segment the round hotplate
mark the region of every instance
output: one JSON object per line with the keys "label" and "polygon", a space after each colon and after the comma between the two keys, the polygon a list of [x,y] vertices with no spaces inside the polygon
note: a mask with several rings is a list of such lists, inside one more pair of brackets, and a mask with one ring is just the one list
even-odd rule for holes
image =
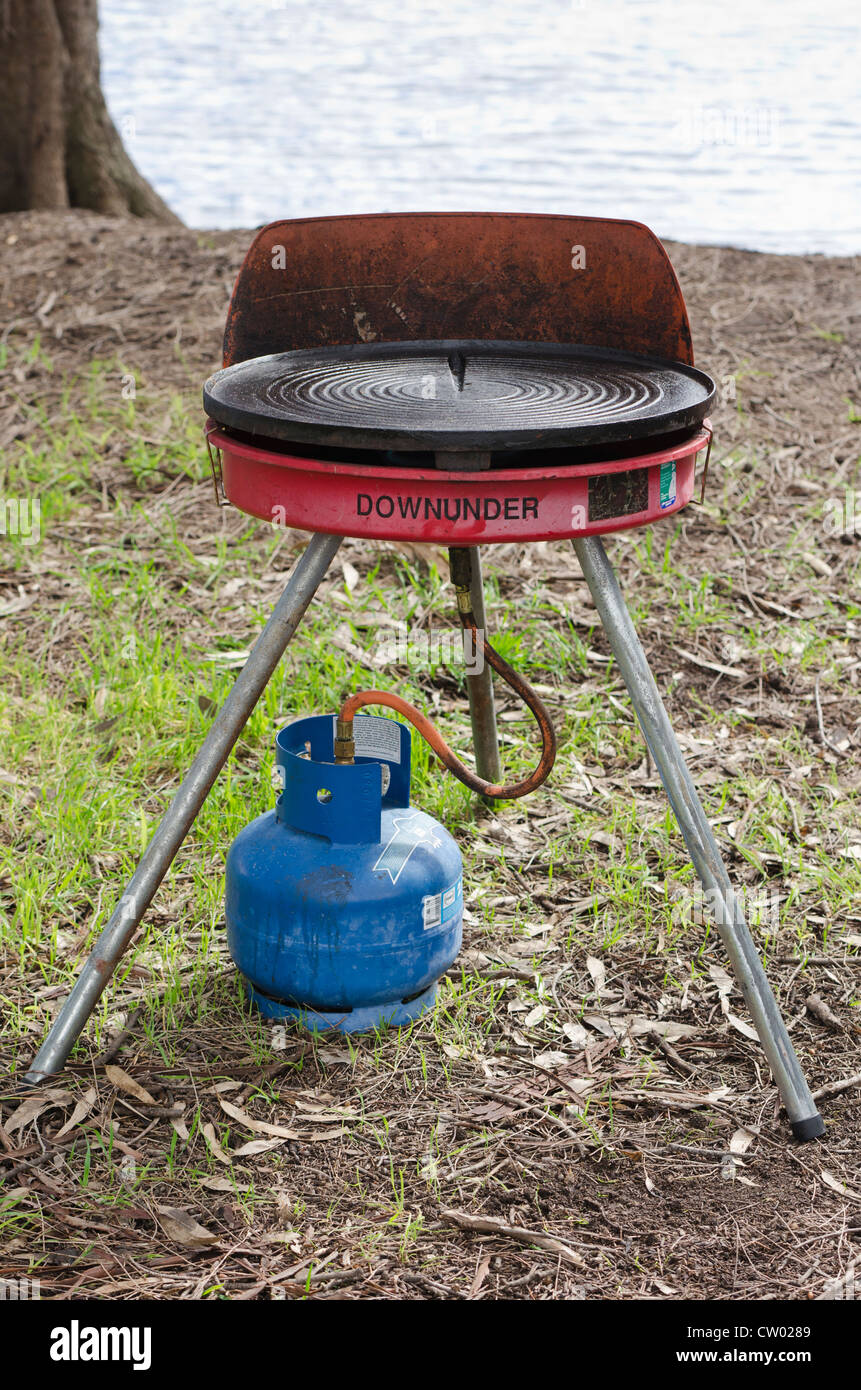
{"label": "round hotplate", "polygon": [[204,405],[209,415],[224,428],[279,441],[383,450],[475,451],[484,452],[533,447],[573,447],[639,438],[700,425],[715,398],[712,378],[688,365],[582,346],[523,342],[440,341],[403,343],[373,343],[296,351],[250,359],[216,372],[204,385]]}

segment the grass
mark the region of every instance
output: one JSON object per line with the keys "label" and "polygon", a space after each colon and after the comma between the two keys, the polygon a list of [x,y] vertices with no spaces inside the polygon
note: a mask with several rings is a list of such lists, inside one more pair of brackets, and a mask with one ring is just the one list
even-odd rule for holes
{"label": "grass", "polygon": [[[630,1007],[654,1017],[714,1006],[709,966],[723,960],[712,930],[673,904],[688,901],[695,882],[677,827],[644,760],[643,740],[567,549],[545,546],[531,571],[488,559],[488,604],[500,652],[544,690],[558,722],[560,753],[550,784],[528,802],[486,811],[414,741],[414,800],[456,835],[465,853],[468,952],[440,988],[439,1008],[410,1027],[342,1042],[303,1044],[248,1012],[223,944],[222,876],[226,849],[243,825],[272,805],[272,736],[300,713],[333,711],[345,692],[387,682],[434,717],[455,749],[469,752],[468,706],[461,672],[427,669],[419,659],[384,674],[360,666],[332,637],[341,627],[354,646],[373,651],[394,619],[452,622],[452,594],[442,556],[355,545],[347,553],[362,574],[354,588],[337,568],[254,712],[72,1059],[93,1059],[135,1008],[137,1057],[167,1091],[186,1078],[182,1124],[161,1126],[141,1162],[116,1146],[128,1130],[128,1114],[77,1132],[63,1159],[85,1202],[118,1210],[177,1191],[212,1203],[218,1179],[235,1200],[236,1221],[250,1233],[265,1213],[292,1261],[349,1218],[353,1259],[375,1260],[383,1248],[435,1279],[440,1256],[415,1193],[443,1200],[452,1169],[462,1176],[461,1198],[520,1191],[500,1156],[495,1122],[475,1120],[464,1138],[435,1118],[415,1150],[401,1155],[385,1112],[456,1093],[467,1070],[524,1050],[576,1054],[563,1029],[596,1012],[584,960],[604,960],[609,984],[638,961],[646,994]],[[2,1053],[9,1073],[23,1071],[96,931],[103,925],[233,681],[237,665],[264,621],[295,546],[259,522],[216,512],[209,497],[197,405],[183,398],[123,397],[124,363],[110,359],[63,385],[60,411],[27,406],[32,432],[2,459],[0,496],[38,495],[43,540],[4,539],[6,595],[38,593],[37,603],[6,618],[2,640],[0,902]],[[802,717],[814,675],[839,700],[857,634],[858,561],[848,563],[837,594],[807,564],[813,504],[798,516],[770,573],[749,554],[745,574],[726,564],[728,540],[713,569],[694,562],[683,532],[688,516],[618,538],[613,549],[710,815],[740,883],[779,892],[781,921],[753,927],[763,951],[798,959],[821,950],[861,898],[857,786],[841,782],[844,766],[824,753]],[[246,1130],[219,1111],[213,1087],[277,1065],[285,1056],[292,1099],[328,1074],[347,1078],[348,1120],[363,1160],[309,1215],[288,1150],[275,1148],[241,1170],[220,1162],[203,1135],[208,1122],[223,1149],[246,1143]],[[763,472],[732,455],[714,470],[706,523],[713,536],[757,513],[767,486]],[[618,1110],[610,1078],[563,1118],[601,1153],[618,1140]],[[534,729],[519,707],[503,699],[499,719],[507,772],[524,773],[536,755]],[[0,1230],[32,1249],[42,1216],[14,1191],[0,1201]],[[50,352],[37,338],[25,348],[3,350],[2,374],[16,390],[16,368],[53,373]],[[627,1088],[652,1086],[661,1054],[620,1044]],[[276,1119],[284,1110],[283,1079],[248,1088],[244,1108]],[[790,585],[821,594],[821,614],[781,617],[774,609]],[[678,648],[753,674],[742,687],[688,661]],[[763,710],[763,687],[791,711],[782,724]],[[739,601],[752,583],[771,608]],[[197,1296],[223,1298],[226,1286],[214,1279]],[[50,1259],[50,1243],[31,1262],[35,1272]],[[564,563],[571,577],[544,579]]]}

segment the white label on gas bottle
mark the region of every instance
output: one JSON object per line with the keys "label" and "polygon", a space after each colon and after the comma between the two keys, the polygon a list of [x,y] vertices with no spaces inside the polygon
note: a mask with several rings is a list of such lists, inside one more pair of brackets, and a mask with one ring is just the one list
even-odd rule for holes
{"label": "white label on gas bottle", "polygon": [[[382,716],[359,715],[354,718],[355,751],[357,756],[372,758],[382,758],[390,762],[401,763],[401,725],[397,722]],[[336,730],[337,719],[333,717],[333,730]]]}
{"label": "white label on gas bottle", "polygon": [[438,894],[425,896],[422,900],[422,912],[423,930],[428,931],[449,923],[462,909],[463,901],[463,884],[462,877],[454,884]]}

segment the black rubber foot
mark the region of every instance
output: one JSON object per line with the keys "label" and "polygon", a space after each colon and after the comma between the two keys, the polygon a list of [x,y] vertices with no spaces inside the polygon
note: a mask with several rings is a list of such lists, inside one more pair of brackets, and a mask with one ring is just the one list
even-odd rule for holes
{"label": "black rubber foot", "polygon": [[824,1136],[826,1128],[821,1116],[817,1113],[811,1117],[797,1122],[792,1122],[791,1126],[794,1137],[802,1143],[811,1140]]}

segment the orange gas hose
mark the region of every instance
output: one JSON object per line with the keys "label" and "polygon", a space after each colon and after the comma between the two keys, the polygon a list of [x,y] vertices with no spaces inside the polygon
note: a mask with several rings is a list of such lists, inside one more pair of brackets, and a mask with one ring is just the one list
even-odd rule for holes
{"label": "orange gas hose", "polygon": [[467,598],[468,590],[458,585],[459,612],[464,629],[472,632],[474,640],[491,666],[523,700],[534,715],[542,735],[542,757],[529,777],[512,784],[491,784],[474,774],[461,762],[432,722],[414,706],[398,695],[380,690],[362,691],[345,698],[339,713],[335,752],[337,761],[352,761],[354,755],[353,738],[353,718],[360,708],[370,705],[381,705],[392,709],[406,718],[427,742],[447,769],[469,788],[484,796],[500,799],[514,799],[525,795],[539,787],[549,774],[556,757],[556,739],[548,711],[537,694],[522,677],[491,647],[477,627]]}

